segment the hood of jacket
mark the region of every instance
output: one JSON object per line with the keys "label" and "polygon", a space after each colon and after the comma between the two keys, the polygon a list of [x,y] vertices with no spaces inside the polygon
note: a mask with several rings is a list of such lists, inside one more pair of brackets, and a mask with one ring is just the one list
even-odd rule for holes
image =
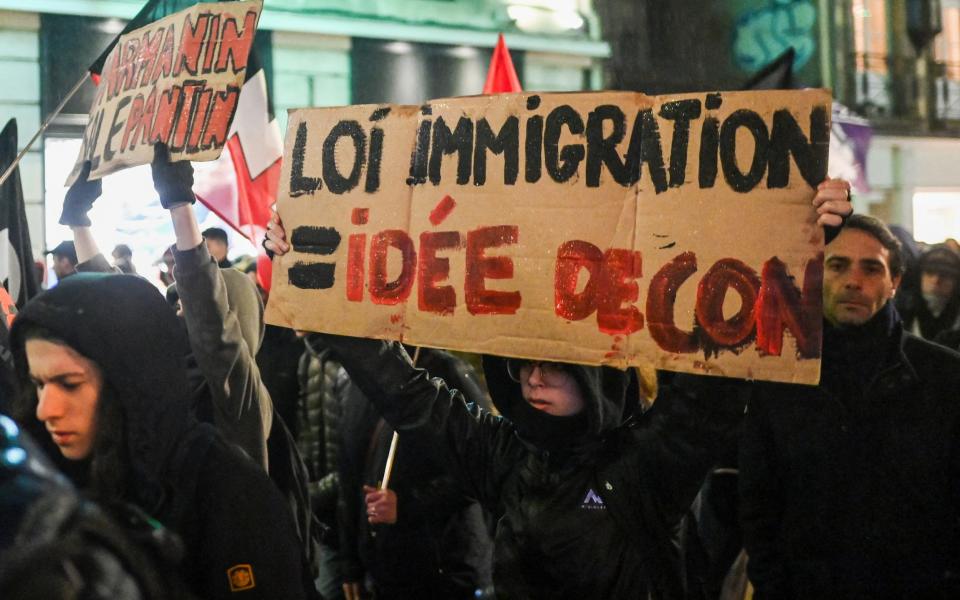
{"label": "hood of jacket", "polygon": [[[582,424],[576,427],[576,432],[585,437],[593,437],[618,427],[632,414],[632,408],[627,406],[626,395],[629,380],[628,373],[614,368],[571,364],[566,364],[567,369],[572,373],[583,395],[584,409],[580,419]],[[521,385],[510,377],[507,370],[507,358],[484,355],[483,360],[484,373],[493,403],[503,416],[514,422],[522,436],[535,441],[538,437],[538,431],[552,426],[556,428],[562,417],[554,417],[530,406],[522,396]]]}
{"label": "hood of jacket", "polygon": [[[24,336],[31,326],[40,326],[99,366],[105,386],[109,385],[113,393],[109,397],[120,403],[126,430],[126,454],[135,481],[154,483],[158,481],[182,434],[191,424],[188,389],[184,360],[188,347],[184,326],[155,287],[142,278],[132,275],[81,273],[61,281],[56,287],[31,300],[18,315],[10,333],[18,378],[30,388]],[[37,403],[35,394],[29,394],[20,401]]]}

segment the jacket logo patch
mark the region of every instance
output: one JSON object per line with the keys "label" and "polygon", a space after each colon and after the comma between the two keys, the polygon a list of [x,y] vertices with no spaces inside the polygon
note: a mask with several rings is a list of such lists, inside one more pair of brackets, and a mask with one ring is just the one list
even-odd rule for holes
{"label": "jacket logo patch", "polygon": [[255,588],[255,583],[252,566],[248,564],[238,564],[228,569],[227,573],[230,585],[231,592],[238,592]]}
{"label": "jacket logo patch", "polygon": [[584,499],[581,504],[581,509],[592,510],[605,510],[606,508],[605,504],[600,496],[591,488],[588,491]]}

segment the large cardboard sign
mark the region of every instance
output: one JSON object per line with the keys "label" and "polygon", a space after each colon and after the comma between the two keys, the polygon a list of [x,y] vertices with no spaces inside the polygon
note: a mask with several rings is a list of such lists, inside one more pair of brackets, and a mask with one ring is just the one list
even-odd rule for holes
{"label": "large cardboard sign", "polygon": [[825,90],[648,96],[637,93],[522,94],[437,100],[422,106],[355,106],[291,111],[286,140],[278,208],[293,251],[275,260],[268,320],[297,328],[356,336],[399,339],[413,344],[528,358],[620,366],[648,364],[661,368],[747,378],[812,383],[818,381],[821,332],[822,235],[811,202],[827,168],[831,97]]}
{"label": "large cardboard sign", "polygon": [[253,43],[262,4],[260,0],[239,2],[201,3],[123,35],[106,60],[95,99],[91,107],[79,157],[67,183],[72,183],[86,160],[91,161],[91,180],[124,168],[152,162],[154,143],[163,142],[169,146],[172,160],[206,161],[217,159],[225,144],[244,80],[248,56]]}

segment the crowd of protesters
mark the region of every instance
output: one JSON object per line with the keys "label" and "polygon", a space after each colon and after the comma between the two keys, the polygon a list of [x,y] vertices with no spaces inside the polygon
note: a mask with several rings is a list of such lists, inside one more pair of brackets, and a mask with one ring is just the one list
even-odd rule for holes
{"label": "crowd of protesters", "polygon": [[[10,330],[13,394],[0,400],[0,425],[0,598],[358,598],[454,600],[472,598],[745,598],[750,581],[754,598],[960,598],[960,320],[960,256],[954,242],[922,248],[868,215],[852,215],[847,182],[827,179],[812,201],[825,231],[822,376],[818,386],[805,386],[661,372],[650,381],[633,371],[485,356],[479,359],[388,342],[264,327],[264,292],[227,258],[227,236],[221,229],[200,230],[194,213],[191,163],[172,161],[160,144],[151,168],[161,203],[170,213],[175,236],[161,272],[167,295],[132,269],[131,248],[118,245],[108,262],[93,239],[87,214],[100,192],[100,180],[88,181],[89,165],[66,195],[61,220],[75,237],[50,251],[59,283],[25,305]],[[282,224],[274,215],[263,246],[278,255],[290,250]]]}

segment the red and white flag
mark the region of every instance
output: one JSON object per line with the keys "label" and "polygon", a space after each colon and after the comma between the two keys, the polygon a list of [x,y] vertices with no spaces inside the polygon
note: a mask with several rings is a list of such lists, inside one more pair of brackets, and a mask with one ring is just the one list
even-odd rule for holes
{"label": "red and white flag", "polygon": [[226,223],[249,240],[258,250],[257,271],[258,283],[269,292],[271,277],[271,264],[260,246],[270,214],[271,208],[276,201],[283,148],[283,143],[278,124],[273,116],[268,97],[265,74],[253,50],[251,50],[246,79],[240,95],[237,108],[223,153],[218,160],[210,163],[197,163],[194,190],[199,200]]}

